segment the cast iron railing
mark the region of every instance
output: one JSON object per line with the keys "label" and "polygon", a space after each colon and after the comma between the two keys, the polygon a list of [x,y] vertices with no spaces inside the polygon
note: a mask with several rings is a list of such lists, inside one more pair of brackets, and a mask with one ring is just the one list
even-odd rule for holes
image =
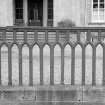
{"label": "cast iron railing", "polygon": [[[44,65],[43,58],[43,50],[45,45],[48,45],[50,49],[50,85],[54,85],[54,49],[56,45],[59,45],[61,49],[61,70],[60,85],[64,85],[65,83],[65,78],[64,73],[65,73],[64,69],[65,65],[65,49],[66,45],[70,45],[71,49],[71,81],[70,79],[71,85],[75,85],[75,57],[76,59],[75,53],[75,49],[78,44],[81,48],[81,56],[82,54],[81,61],[82,61],[81,66],[82,66],[81,69],[81,85],[86,85],[86,48],[89,44],[91,46],[92,50],[92,84],[90,85],[96,85],[96,49],[99,44],[102,48],[103,53],[102,66],[103,70],[102,71],[102,85],[105,85],[105,28],[103,27],[79,27],[67,29],[57,28],[50,28],[24,27],[1,27],[0,30],[0,61],[1,61],[1,49],[4,44],[8,49],[8,85],[12,85],[12,70],[14,69],[12,66],[12,49],[13,45],[17,45],[19,53],[19,77],[19,84],[20,86],[23,85],[22,64],[22,49],[24,45],[27,45],[29,49],[29,86],[32,86],[33,84],[33,52],[32,52],[34,45],[35,45],[39,46],[40,52],[39,51],[40,59],[40,85],[45,85],[44,80],[43,63]],[[0,83],[2,86],[2,77],[1,68],[0,71]],[[2,67],[1,63],[0,64],[0,68]]]}

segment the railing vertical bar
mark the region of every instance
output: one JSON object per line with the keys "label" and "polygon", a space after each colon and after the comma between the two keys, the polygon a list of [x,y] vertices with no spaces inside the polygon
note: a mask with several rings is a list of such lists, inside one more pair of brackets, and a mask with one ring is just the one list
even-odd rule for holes
{"label": "railing vertical bar", "polygon": [[67,30],[66,37],[66,42],[69,42],[69,30]]}
{"label": "railing vertical bar", "polygon": [[29,85],[32,86],[33,84],[33,64],[32,51],[32,47],[29,47]]}
{"label": "railing vertical bar", "polygon": [[96,85],[96,49],[94,45],[93,49],[92,60],[92,84],[93,86]]}
{"label": "railing vertical bar", "polygon": [[22,46],[19,46],[19,84],[21,87],[22,83]]}
{"label": "railing vertical bar", "polygon": [[16,32],[17,31],[13,30],[13,41],[16,42]]}
{"label": "railing vertical bar", "polygon": [[12,61],[11,56],[12,58],[11,46],[9,46],[8,49],[8,85],[12,85]]}
{"label": "railing vertical bar", "polygon": [[0,86],[1,84],[1,45],[0,47]]}
{"label": "railing vertical bar", "polygon": [[83,47],[82,50],[82,85],[85,85],[85,47]]}
{"label": "railing vertical bar", "polygon": [[75,69],[75,47],[72,47],[71,56],[71,61],[72,59],[71,64],[71,85],[74,85],[74,81],[75,75],[74,77]]}
{"label": "railing vertical bar", "polygon": [[6,32],[7,31],[3,30],[2,39],[3,37],[3,42],[6,42]]}
{"label": "railing vertical bar", "polygon": [[99,30],[98,33],[98,40],[100,43],[101,39],[101,30]]}
{"label": "railing vertical bar", "polygon": [[48,30],[46,30],[45,33],[45,41],[48,42]]}
{"label": "railing vertical bar", "polygon": [[43,85],[43,48],[44,47],[40,46],[40,85]]}
{"label": "railing vertical bar", "polygon": [[26,44],[27,40],[27,31],[25,29],[24,34],[24,41]]}
{"label": "railing vertical bar", "polygon": [[64,48],[62,46],[61,51],[61,83],[63,86],[64,82]]}
{"label": "railing vertical bar", "polygon": [[77,34],[77,41],[80,42],[80,31],[78,29]]}
{"label": "railing vertical bar", "polygon": [[86,39],[89,43],[91,39],[91,33],[89,29],[87,32],[87,39]]}
{"label": "railing vertical bar", "polygon": [[50,48],[50,84],[53,85],[54,85],[54,47],[52,45]]}
{"label": "railing vertical bar", "polygon": [[103,84],[105,87],[105,44],[103,47]]}
{"label": "railing vertical bar", "polygon": [[59,40],[59,31],[56,31],[56,42],[60,41]]}
{"label": "railing vertical bar", "polygon": [[38,39],[38,33],[36,29],[34,32],[34,39],[36,43]]}

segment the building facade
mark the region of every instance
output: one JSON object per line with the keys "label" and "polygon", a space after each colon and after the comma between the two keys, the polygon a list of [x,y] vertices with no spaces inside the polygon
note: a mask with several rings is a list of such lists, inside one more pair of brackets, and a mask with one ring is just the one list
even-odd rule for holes
{"label": "building facade", "polygon": [[105,0],[3,0],[0,4],[0,26],[8,26],[21,25],[25,26],[29,25],[34,26],[45,26],[43,27],[50,26],[57,26],[57,23],[63,20],[69,19],[69,20],[73,21],[76,25],[77,26],[82,26],[80,27],[87,26],[105,26]]}

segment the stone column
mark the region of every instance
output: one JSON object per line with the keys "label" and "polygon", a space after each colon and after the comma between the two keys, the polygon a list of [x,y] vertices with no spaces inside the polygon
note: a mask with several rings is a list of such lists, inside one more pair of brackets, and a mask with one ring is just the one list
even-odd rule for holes
{"label": "stone column", "polygon": [[23,0],[23,14],[24,24],[27,25],[28,23],[28,0]]}
{"label": "stone column", "polygon": [[48,0],[43,0],[43,26],[46,27],[47,26],[48,14]]}

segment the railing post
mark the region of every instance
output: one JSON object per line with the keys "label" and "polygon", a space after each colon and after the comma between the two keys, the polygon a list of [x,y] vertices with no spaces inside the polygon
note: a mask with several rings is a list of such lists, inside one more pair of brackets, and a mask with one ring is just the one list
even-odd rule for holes
{"label": "railing post", "polygon": [[40,46],[40,85],[43,85],[43,46]]}
{"label": "railing post", "polygon": [[78,29],[77,34],[77,41],[80,42],[80,31]]}
{"label": "railing post", "polygon": [[92,84],[93,86],[96,85],[96,49],[94,45],[93,49],[92,60]]}
{"label": "railing post", "polygon": [[48,41],[48,30],[46,30],[45,33],[45,40],[47,44]]}
{"label": "railing post", "polygon": [[66,38],[66,42],[69,42],[69,33],[70,33],[67,29]]}
{"label": "railing post", "polygon": [[100,43],[101,39],[101,30],[99,30],[98,33],[98,40]]}
{"label": "railing post", "polygon": [[38,33],[35,29],[34,34],[34,39],[36,43],[38,40]]}
{"label": "railing post", "polygon": [[25,29],[24,34],[24,42],[27,43],[27,31]]}
{"label": "railing post", "polygon": [[74,81],[75,75],[74,77],[75,69],[75,47],[72,47],[71,56],[71,85],[74,85]]}
{"label": "railing post", "polygon": [[16,30],[13,30],[13,40],[16,44]]}
{"label": "railing post", "polygon": [[19,84],[21,87],[22,83],[22,46],[19,46]]}
{"label": "railing post", "polygon": [[54,85],[54,46],[51,46],[50,49],[50,84],[53,85]]}
{"label": "railing post", "polygon": [[56,31],[56,44],[59,40],[59,31]]}
{"label": "railing post", "polygon": [[64,82],[64,48],[62,46],[61,51],[61,83],[63,86]]}
{"label": "railing post", "polygon": [[91,39],[91,33],[89,29],[87,32],[87,36],[86,34],[87,38],[88,39],[86,39],[89,43]]}
{"label": "railing post", "polygon": [[82,85],[85,85],[85,47],[83,45],[82,50]]}
{"label": "railing post", "polygon": [[32,86],[33,84],[33,64],[32,51],[32,47],[33,46],[29,47],[29,85]]}
{"label": "railing post", "polygon": [[12,61],[11,56],[12,58],[11,54],[12,55],[11,49],[11,45],[9,45],[8,48],[8,85],[12,85]]}
{"label": "railing post", "polygon": [[7,31],[3,30],[2,39],[3,37],[3,42],[7,41],[6,40],[6,32]]}
{"label": "railing post", "polygon": [[0,86],[1,84],[1,45],[0,47]]}

